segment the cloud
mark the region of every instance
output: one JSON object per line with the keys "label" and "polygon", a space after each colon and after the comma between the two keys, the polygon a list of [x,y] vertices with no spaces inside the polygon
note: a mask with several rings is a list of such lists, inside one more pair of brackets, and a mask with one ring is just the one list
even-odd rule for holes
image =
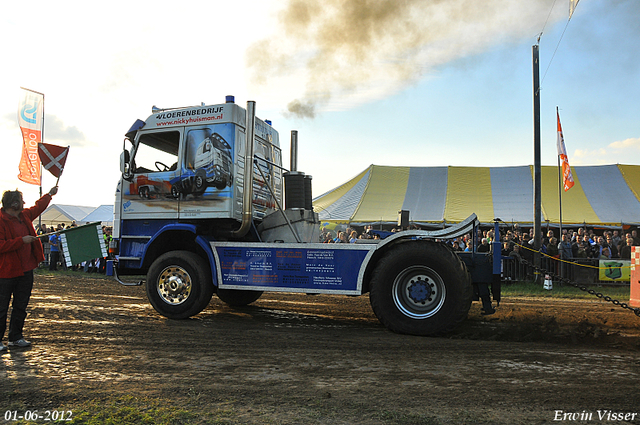
{"label": "cloud", "polygon": [[[524,37],[532,37],[542,28],[551,7],[551,0],[535,0],[524,2],[515,2],[511,0],[488,0],[480,2],[473,0],[371,0],[355,1],[333,0],[290,0],[279,15],[279,31],[268,38],[258,41],[246,50],[246,63],[252,74],[251,80],[264,86],[276,86],[275,80],[301,78],[305,81],[303,93],[290,93],[288,113],[302,118],[312,118],[320,110],[333,109],[332,98],[350,99],[352,105],[382,98],[412,84],[441,66],[460,58],[477,55],[498,43],[513,42]],[[558,19],[560,11],[558,7],[551,20]],[[292,90],[295,85],[291,84],[286,87]]]}
{"label": "cloud", "polygon": [[[48,143],[73,146],[77,147],[91,145],[91,142],[88,141],[84,133],[77,126],[68,126],[59,118],[52,114],[47,114],[45,118],[44,131],[44,142]],[[3,115],[2,119],[9,127],[12,123],[14,125],[19,135],[19,126],[16,113],[11,112]]]}
{"label": "cloud", "polygon": [[608,154],[605,148],[600,148],[595,150],[585,149],[576,149],[572,157],[569,158],[570,164],[577,164],[608,164],[612,162],[606,159]]}
{"label": "cloud", "polygon": [[8,124],[11,122],[16,124],[16,128],[17,126],[17,113],[15,112],[9,112],[11,113],[7,113],[2,116],[2,120]]}
{"label": "cloud", "polygon": [[596,164],[629,163],[636,163],[640,161],[640,138],[628,138],[628,139],[613,142],[603,148],[593,149],[576,149],[573,154],[569,159],[571,164],[579,165]]}
{"label": "cloud", "polygon": [[90,143],[83,132],[77,126],[67,126],[61,119],[54,115],[48,114],[45,119],[45,133],[44,135],[46,143],[53,142],[57,142],[62,145],[76,146],[76,147],[89,145]]}
{"label": "cloud", "polygon": [[610,144],[609,147],[615,150],[619,151],[623,151],[629,149],[640,150],[640,138],[629,138],[622,141],[617,141]]}

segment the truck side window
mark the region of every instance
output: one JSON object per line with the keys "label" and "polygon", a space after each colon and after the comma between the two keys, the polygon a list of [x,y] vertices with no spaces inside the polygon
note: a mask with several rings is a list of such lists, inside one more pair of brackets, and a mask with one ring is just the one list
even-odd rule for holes
{"label": "truck side window", "polygon": [[177,169],[180,137],[180,132],[176,131],[169,131],[165,132],[157,132],[147,133],[140,136],[134,158],[136,166],[135,173],[148,173],[166,171],[172,171]]}
{"label": "truck side window", "polygon": [[186,160],[185,162],[186,168],[193,170],[197,168],[204,159],[209,157],[207,155],[211,150],[211,145],[210,138],[212,134],[211,128],[204,128],[188,129],[186,136]]}

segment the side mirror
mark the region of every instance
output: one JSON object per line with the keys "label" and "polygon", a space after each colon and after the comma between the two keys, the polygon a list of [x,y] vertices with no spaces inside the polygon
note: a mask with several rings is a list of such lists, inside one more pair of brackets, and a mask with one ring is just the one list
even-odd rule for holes
{"label": "side mirror", "polygon": [[125,150],[121,153],[120,158],[120,170],[124,179],[126,180],[130,180],[133,176],[130,163],[130,156],[129,151]]}

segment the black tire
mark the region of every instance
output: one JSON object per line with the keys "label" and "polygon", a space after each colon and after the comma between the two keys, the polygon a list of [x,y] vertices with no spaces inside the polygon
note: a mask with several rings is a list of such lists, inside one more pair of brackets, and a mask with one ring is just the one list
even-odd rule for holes
{"label": "black tire", "polygon": [[175,199],[179,199],[181,195],[179,184],[180,183],[176,183],[171,186],[171,196]]}
{"label": "black tire", "polygon": [[147,296],[151,304],[158,313],[170,319],[182,319],[190,317],[199,313],[207,306],[211,299],[214,289],[212,282],[211,273],[205,261],[197,255],[188,251],[172,251],[162,255],[153,262],[147,274],[146,288]]}
{"label": "black tire", "polygon": [[218,297],[221,300],[228,305],[234,307],[239,307],[248,305],[260,298],[264,291],[241,290],[227,289],[222,289],[218,288],[216,292]]}
{"label": "black tire", "polygon": [[147,187],[140,187],[138,191],[140,197],[144,199],[149,199],[149,188]]}
{"label": "black tire", "polygon": [[382,324],[392,331],[399,333],[424,336],[434,336],[449,332],[466,318],[471,304],[472,292],[471,280],[464,264],[451,249],[440,243],[428,241],[409,241],[391,248],[377,264],[372,275],[370,301],[374,312]]}
{"label": "black tire", "polygon": [[193,189],[193,193],[198,195],[204,193],[206,189],[207,184],[206,179],[206,173],[203,169],[199,169],[196,173],[194,177]]}

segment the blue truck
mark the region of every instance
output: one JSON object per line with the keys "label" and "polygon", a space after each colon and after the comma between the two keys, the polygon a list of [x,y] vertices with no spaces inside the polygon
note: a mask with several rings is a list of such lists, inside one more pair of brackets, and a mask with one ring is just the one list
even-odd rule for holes
{"label": "blue truck", "polygon": [[[153,108],[153,114],[143,121],[137,120],[126,134],[120,161],[121,176],[116,192],[113,239],[110,250],[114,257],[115,278],[124,285],[145,284],[148,300],[159,314],[172,319],[183,319],[196,315],[205,309],[214,295],[231,306],[245,306],[257,300],[265,291],[356,296],[369,294],[372,309],[382,324],[392,331],[416,335],[437,335],[450,331],[467,316],[473,298],[472,279],[490,280],[492,271],[486,259],[463,258],[439,240],[452,238],[471,232],[478,224],[474,215],[455,226],[435,231],[401,231],[383,239],[367,239],[351,244],[319,244],[320,223],[312,205],[311,177],[297,170],[297,132],[292,132],[292,161],[290,170],[283,169],[278,132],[267,122],[255,117],[255,101],[243,108],[229,95],[224,104],[168,109]],[[136,183],[141,181],[168,192],[165,196],[141,196]],[[125,282],[120,276],[141,275],[146,277],[138,282]],[[209,183],[197,182],[198,172]],[[205,155],[207,143],[211,154]]]}

